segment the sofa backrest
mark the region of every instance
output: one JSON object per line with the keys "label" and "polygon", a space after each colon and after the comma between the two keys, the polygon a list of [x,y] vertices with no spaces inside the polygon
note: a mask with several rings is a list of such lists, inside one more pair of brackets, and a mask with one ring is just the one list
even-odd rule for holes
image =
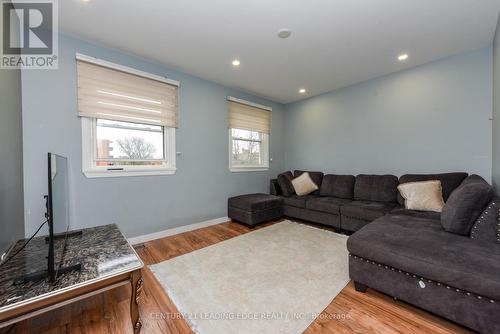
{"label": "sofa backrest", "polygon": [[485,208],[495,196],[493,187],[489,184],[481,177],[477,175],[471,175],[464,180],[458,188],[453,191],[445,205],[441,213],[441,223],[444,229],[449,232],[464,235],[469,235],[475,222],[481,215]]}
{"label": "sofa backrest", "polygon": [[[411,182],[417,182],[424,181],[437,180],[441,181],[442,190],[443,196],[445,203],[449,197],[454,190],[461,184],[468,175],[468,173],[458,172],[454,172],[452,173],[428,174],[408,174],[402,175],[399,179],[399,184]],[[398,191],[398,204],[404,205],[405,201]]]}
{"label": "sofa backrest", "polygon": [[354,191],[354,200],[359,200],[385,202],[396,202],[397,198],[397,194],[398,178],[393,175],[369,175],[361,174],[356,176]]}
{"label": "sofa backrest", "polygon": [[346,199],[354,199],[354,193],[355,177],[352,175],[338,175],[328,174],[324,175],[320,189],[320,196],[328,196]]}
{"label": "sofa backrest", "polygon": [[292,183],[293,176],[292,172],[288,171],[278,175],[277,180],[277,184],[279,185],[281,194],[286,197],[290,196],[295,195],[295,190]]}
{"label": "sofa backrest", "polygon": [[305,172],[308,172],[313,182],[318,186],[318,190],[315,191],[311,194],[314,195],[319,195],[320,191],[319,189],[321,188],[323,178],[324,174],[323,172],[311,171],[294,170],[294,178],[296,178],[301,175]]}

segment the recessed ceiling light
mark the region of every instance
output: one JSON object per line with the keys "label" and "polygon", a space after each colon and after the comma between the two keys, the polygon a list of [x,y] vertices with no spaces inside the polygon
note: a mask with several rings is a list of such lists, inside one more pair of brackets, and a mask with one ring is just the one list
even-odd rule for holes
{"label": "recessed ceiling light", "polygon": [[285,39],[286,38],[290,37],[291,33],[291,31],[289,29],[285,28],[278,30],[278,37]]}
{"label": "recessed ceiling light", "polygon": [[306,93],[306,89],[302,88],[303,89],[299,89],[299,93],[301,94],[305,94]]}
{"label": "recessed ceiling light", "polygon": [[235,67],[241,66],[240,65],[240,61],[237,59],[236,59],[232,61],[232,65]]}
{"label": "recessed ceiling light", "polygon": [[401,53],[398,57],[398,60],[401,61],[407,60],[409,56],[407,55],[409,54],[404,53],[402,55]]}

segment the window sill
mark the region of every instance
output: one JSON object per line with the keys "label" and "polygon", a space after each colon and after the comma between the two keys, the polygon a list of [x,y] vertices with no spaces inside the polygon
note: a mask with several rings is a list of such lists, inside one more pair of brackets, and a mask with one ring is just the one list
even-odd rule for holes
{"label": "window sill", "polygon": [[233,168],[229,168],[230,172],[251,172],[268,171],[269,169],[269,167],[231,167]]}
{"label": "window sill", "polygon": [[117,171],[111,170],[92,170],[82,171],[86,178],[96,178],[119,177],[124,177],[147,176],[155,176],[172,175],[176,173],[176,169],[164,169],[160,170],[121,170]]}

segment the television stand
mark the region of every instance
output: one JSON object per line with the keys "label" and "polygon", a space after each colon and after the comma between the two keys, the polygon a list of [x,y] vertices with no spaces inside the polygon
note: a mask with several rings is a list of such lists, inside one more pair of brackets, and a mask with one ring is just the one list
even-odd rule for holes
{"label": "television stand", "polygon": [[[1,265],[2,277],[0,283],[0,333],[4,333],[6,328],[16,323],[41,314],[122,286],[130,286],[130,300],[130,333],[139,334],[142,325],[139,315],[139,304],[144,287],[144,283],[141,276],[142,261],[115,224],[83,229],[81,237],[76,238],[67,244],[66,255],[58,274],[65,273],[64,277],[54,282],[50,282],[47,273],[42,271],[46,266],[47,247],[44,236],[36,237],[11,260]],[[29,278],[30,282],[23,284],[13,285],[18,276],[24,274],[23,279]],[[44,279],[34,282],[30,279],[38,274],[43,275]],[[24,240],[16,242],[13,251],[23,246]],[[39,271],[34,274],[29,271]]]}
{"label": "television stand", "polygon": [[[14,285],[19,285],[30,282],[37,282],[41,280],[43,280],[49,277],[49,274],[47,270],[40,270],[42,271],[38,271],[25,275],[19,277],[14,280]],[[56,270],[58,276],[62,275],[69,272],[76,271],[81,271],[82,265],[81,267],[81,263],[77,263],[79,264],[63,267],[62,267],[58,270]]]}

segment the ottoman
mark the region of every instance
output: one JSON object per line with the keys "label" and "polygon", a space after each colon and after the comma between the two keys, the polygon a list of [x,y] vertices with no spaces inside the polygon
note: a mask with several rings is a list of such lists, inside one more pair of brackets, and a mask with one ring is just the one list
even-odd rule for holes
{"label": "ottoman", "polygon": [[279,218],[283,215],[283,199],[277,196],[260,193],[250,194],[233,197],[228,199],[228,216],[233,220],[244,223],[247,225],[252,226],[267,221]]}

